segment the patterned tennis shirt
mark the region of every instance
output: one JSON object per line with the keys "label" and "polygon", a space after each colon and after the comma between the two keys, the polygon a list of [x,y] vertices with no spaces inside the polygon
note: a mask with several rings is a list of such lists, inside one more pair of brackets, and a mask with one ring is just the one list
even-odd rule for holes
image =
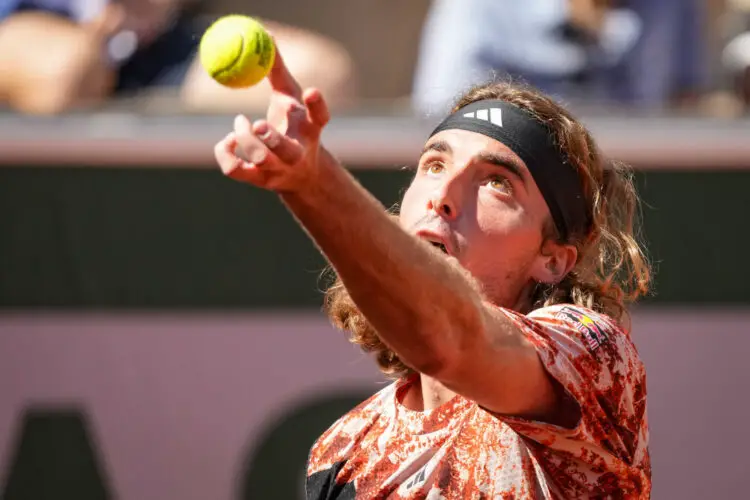
{"label": "patterned tennis shirt", "polygon": [[430,500],[509,499],[575,499],[582,498],[649,499],[651,483],[644,367],[628,334],[606,316],[580,307],[559,305],[538,309],[527,315],[503,310],[534,344],[545,367],[579,405],[581,417],[574,428],[494,414],[459,395],[431,411],[412,411],[399,402],[412,384],[420,382],[418,376],[404,377],[377,393],[337,421],[313,444],[308,463],[306,490],[308,499],[426,499]]}

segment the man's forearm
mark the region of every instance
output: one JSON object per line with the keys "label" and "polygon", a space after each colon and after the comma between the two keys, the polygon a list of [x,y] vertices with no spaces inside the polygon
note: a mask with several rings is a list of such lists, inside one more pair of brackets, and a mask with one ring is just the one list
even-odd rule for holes
{"label": "man's forearm", "polygon": [[323,152],[318,177],[302,192],[282,194],[283,201],[314,240],[337,272],[356,304],[378,332],[381,338],[409,366],[425,373],[440,369],[446,357],[468,339],[458,339],[461,334],[482,334],[481,296],[466,273],[425,243],[408,234],[386,213],[385,208],[327,153]]}

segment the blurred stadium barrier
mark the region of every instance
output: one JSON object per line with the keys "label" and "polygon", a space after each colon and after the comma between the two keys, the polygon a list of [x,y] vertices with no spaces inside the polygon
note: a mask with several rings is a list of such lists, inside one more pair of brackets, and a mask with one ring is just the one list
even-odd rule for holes
{"label": "blurred stadium barrier", "polygon": [[[0,165],[39,164],[50,166],[110,165],[150,167],[167,166],[182,168],[213,168],[213,145],[231,129],[232,118],[227,116],[144,115],[112,112],[63,116],[49,119],[0,114]],[[641,169],[677,169],[750,168],[750,120],[735,120],[650,116],[601,116],[583,119],[608,155],[631,163]],[[397,168],[415,163],[422,145],[436,122],[396,116],[350,116],[335,118],[324,133],[324,142],[350,168]]]}

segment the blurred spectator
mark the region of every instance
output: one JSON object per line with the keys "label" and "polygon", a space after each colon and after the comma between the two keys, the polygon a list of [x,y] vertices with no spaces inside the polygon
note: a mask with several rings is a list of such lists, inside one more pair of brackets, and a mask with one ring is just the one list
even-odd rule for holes
{"label": "blurred spectator", "polygon": [[730,88],[736,103],[738,112],[747,111],[750,107],[750,0],[729,0],[724,21],[724,38],[729,41],[724,48],[721,57],[723,76],[726,81],[725,87]]}
{"label": "blurred spectator", "polygon": [[647,108],[659,108],[697,104],[709,87],[708,38],[705,31],[705,0],[620,0],[621,4],[632,10],[639,18],[642,26],[641,34],[631,51],[614,67],[605,80],[606,95],[615,102]]}
{"label": "blurred spectator", "polygon": [[435,0],[424,27],[420,56],[414,83],[413,100],[418,111],[429,113],[447,106],[452,97],[471,84],[501,75],[517,76],[548,93],[572,99],[584,96],[588,99],[607,100],[634,105],[655,106],[667,103],[675,91],[701,86],[703,63],[697,0],[527,0],[523,2],[512,0]]}
{"label": "blurred spectator", "polygon": [[[192,109],[221,109],[252,111],[266,108],[267,90],[261,85],[246,90],[229,92],[215,84],[195,65],[197,45],[205,25],[199,24],[190,9],[196,2],[180,0],[121,0],[117,2],[106,0],[0,0],[0,102],[26,113],[55,113],[77,107],[100,103],[112,96],[132,95],[147,89],[168,87],[181,89],[183,104]],[[286,55],[287,63],[304,84],[319,86],[334,99],[333,106],[345,104],[354,95],[352,66],[346,51],[331,40],[304,30],[264,21]],[[324,75],[307,61],[328,60]]]}

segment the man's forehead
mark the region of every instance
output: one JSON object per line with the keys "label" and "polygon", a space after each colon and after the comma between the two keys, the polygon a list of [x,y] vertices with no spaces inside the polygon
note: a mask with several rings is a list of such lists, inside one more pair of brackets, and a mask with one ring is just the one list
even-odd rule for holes
{"label": "man's forehead", "polygon": [[475,132],[463,130],[444,130],[431,137],[425,144],[422,151],[423,154],[428,151],[437,151],[455,154],[462,153],[476,154],[485,150],[489,152],[511,155],[521,160],[518,156],[512,149],[502,142],[482,134]]}

